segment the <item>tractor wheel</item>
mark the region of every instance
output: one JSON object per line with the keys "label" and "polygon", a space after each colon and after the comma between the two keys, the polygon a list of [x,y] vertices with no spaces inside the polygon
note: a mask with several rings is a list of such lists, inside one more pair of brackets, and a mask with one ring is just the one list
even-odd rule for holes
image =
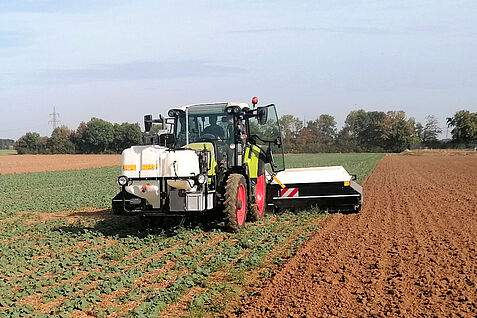
{"label": "tractor wheel", "polygon": [[247,213],[247,195],[246,184],[244,176],[240,174],[231,174],[228,178],[226,182],[225,193],[224,210],[225,216],[225,224],[226,228],[230,231],[235,232],[239,231],[244,225]]}
{"label": "tractor wheel", "polygon": [[258,177],[256,185],[253,190],[254,195],[255,199],[255,203],[251,205],[248,216],[248,220],[252,221],[257,221],[261,219],[265,215],[266,207],[266,187],[265,174]]}

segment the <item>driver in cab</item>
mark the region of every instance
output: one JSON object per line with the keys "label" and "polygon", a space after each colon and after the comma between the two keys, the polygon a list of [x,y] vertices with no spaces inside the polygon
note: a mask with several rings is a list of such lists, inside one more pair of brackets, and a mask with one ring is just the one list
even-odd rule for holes
{"label": "driver in cab", "polygon": [[225,134],[223,128],[218,125],[217,124],[217,115],[210,115],[209,119],[210,125],[204,128],[206,129],[203,130],[203,134],[211,134],[215,136],[216,138],[224,140]]}

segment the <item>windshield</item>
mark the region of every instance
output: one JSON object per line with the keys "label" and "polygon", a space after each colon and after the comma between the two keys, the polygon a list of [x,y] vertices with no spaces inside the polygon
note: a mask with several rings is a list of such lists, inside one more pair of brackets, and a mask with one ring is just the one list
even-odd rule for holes
{"label": "windshield", "polygon": [[233,117],[225,112],[226,104],[214,105],[207,105],[195,106],[188,108],[186,112],[181,114],[176,120],[175,130],[176,144],[177,147],[182,147],[188,144],[197,142],[221,140],[229,143],[233,143]]}

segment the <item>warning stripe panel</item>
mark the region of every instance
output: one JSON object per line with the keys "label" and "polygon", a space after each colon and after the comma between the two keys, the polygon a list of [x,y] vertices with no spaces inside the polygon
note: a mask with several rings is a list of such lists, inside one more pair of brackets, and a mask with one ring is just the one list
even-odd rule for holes
{"label": "warning stripe panel", "polygon": [[298,197],[299,195],[299,193],[298,188],[283,188],[285,189],[281,189],[281,194],[280,192],[281,197]]}
{"label": "warning stripe panel", "polygon": [[293,190],[289,195],[289,197],[298,197],[298,188],[294,188]]}

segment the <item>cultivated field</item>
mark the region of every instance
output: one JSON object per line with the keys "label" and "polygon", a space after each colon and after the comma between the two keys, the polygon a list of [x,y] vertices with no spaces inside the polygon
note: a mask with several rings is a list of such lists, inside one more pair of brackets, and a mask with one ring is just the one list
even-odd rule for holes
{"label": "cultivated field", "polygon": [[268,283],[257,287],[254,297],[243,302],[243,309],[236,313],[242,317],[416,317],[477,317],[477,156],[445,155],[428,154],[423,156],[388,156],[382,160],[364,185],[365,201],[361,214],[347,215],[334,214],[326,220],[318,232],[310,238]]}
{"label": "cultivated field", "polygon": [[[231,315],[246,317],[359,316],[450,316],[473,317],[477,315],[477,195],[477,156],[448,153],[421,153],[386,156],[364,183],[365,204],[360,214],[335,214],[330,216],[310,211],[294,214],[287,213],[269,216],[260,222],[248,224],[244,231],[234,234],[223,232],[220,225],[209,227],[193,224],[171,233],[147,227],[140,219],[114,216],[109,209],[110,199],[118,189],[114,182],[119,172],[119,167],[0,175],[0,316],[78,316],[145,317],[161,315],[168,317],[187,316],[193,317]],[[340,154],[312,155],[287,155],[287,166],[343,165],[362,180],[383,156],[372,154]]]}
{"label": "cultivated field", "polygon": [[121,155],[61,155],[13,155],[7,151],[3,154],[11,154],[0,157],[0,174],[6,174],[32,172],[51,171],[79,169],[113,166],[119,166],[121,161]]}
{"label": "cultivated field", "polygon": [[[234,312],[242,299],[264,281],[270,279],[276,269],[299,248],[301,244],[317,231],[328,216],[311,211],[294,214],[286,213],[268,216],[262,221],[249,224],[242,232],[235,234],[223,232],[220,225],[205,227],[195,223],[179,230],[173,234],[147,227],[138,218],[113,216],[109,209],[110,200],[118,189],[115,183],[120,168],[112,167],[64,171],[22,173],[10,165],[14,174],[0,175],[0,257],[0,316],[75,316],[148,317],[160,314],[170,317],[216,315],[225,311]],[[345,165],[350,173],[360,174],[361,179],[370,172],[382,155],[350,155],[337,156],[319,155],[287,156],[288,166]],[[43,169],[40,158],[46,158],[47,169],[54,169],[51,156],[28,156],[36,158],[38,169]],[[105,163],[99,163],[99,158],[89,164],[115,165],[108,156]]]}

